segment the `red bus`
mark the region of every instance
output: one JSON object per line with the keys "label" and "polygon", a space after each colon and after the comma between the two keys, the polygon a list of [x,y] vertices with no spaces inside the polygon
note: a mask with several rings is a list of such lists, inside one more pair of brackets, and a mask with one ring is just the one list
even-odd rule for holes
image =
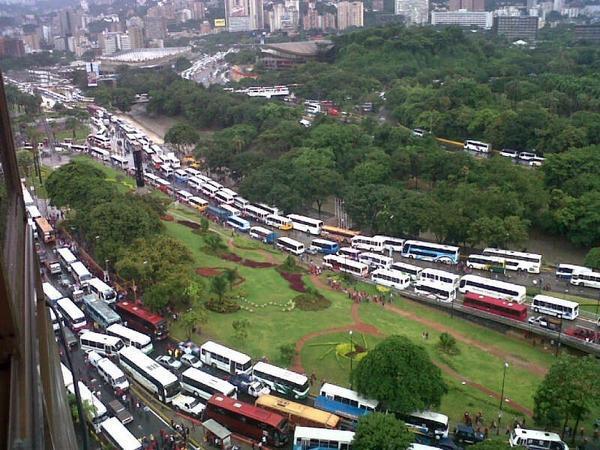
{"label": "red bus", "polygon": [[207,401],[206,407],[203,413],[203,421],[213,419],[235,433],[249,437],[260,442],[264,435],[267,439],[267,444],[279,447],[285,445],[289,438],[289,427],[287,419],[278,414],[259,408],[247,403],[221,395],[215,394]]}
{"label": "red bus", "polygon": [[492,297],[485,296],[471,292],[467,292],[464,296],[463,305],[472,308],[477,309],[505,317],[523,322],[527,320],[527,305],[515,303]]}
{"label": "red bus", "polygon": [[116,303],[116,310],[120,315],[123,321],[126,322],[128,327],[145,334],[149,335],[153,338],[159,340],[167,339],[169,333],[166,320],[158,314],[153,313],[141,305],[126,301]]}

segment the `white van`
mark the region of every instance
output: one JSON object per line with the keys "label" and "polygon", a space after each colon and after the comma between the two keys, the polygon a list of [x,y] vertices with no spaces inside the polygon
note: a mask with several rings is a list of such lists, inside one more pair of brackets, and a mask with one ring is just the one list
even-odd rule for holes
{"label": "white van", "polygon": [[129,389],[129,383],[122,370],[109,359],[100,355],[94,351],[90,351],[87,355],[91,365],[95,367],[100,375],[104,380],[107,383],[115,390],[119,390],[123,391]]}
{"label": "white van", "polygon": [[516,428],[510,433],[509,443],[511,447],[524,447],[528,449],[543,450],[543,449],[556,450],[569,450],[567,444],[563,442],[558,434],[546,431],[532,430],[520,428]]}

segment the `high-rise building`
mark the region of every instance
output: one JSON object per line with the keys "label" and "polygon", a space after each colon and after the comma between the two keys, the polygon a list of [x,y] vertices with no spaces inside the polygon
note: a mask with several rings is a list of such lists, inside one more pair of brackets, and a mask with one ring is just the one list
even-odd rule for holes
{"label": "high-rise building", "polygon": [[130,44],[132,49],[140,48],[144,48],[144,43],[143,30],[140,26],[133,25],[128,27],[127,34],[128,32]]}
{"label": "high-rise building", "polygon": [[494,30],[496,34],[501,35],[512,41],[522,39],[522,40],[533,41],[536,39],[537,35],[539,19],[538,17],[523,16],[519,17],[499,16],[494,18]]}
{"label": "high-rise building", "polygon": [[144,25],[145,35],[148,40],[157,39],[164,39],[166,36],[166,22],[165,18],[161,17],[156,17],[146,16],[144,19]]}
{"label": "high-rise building", "polygon": [[193,1],[191,4],[191,9],[194,21],[195,20],[200,20],[204,19],[205,15],[205,7],[204,2],[200,1]]}
{"label": "high-rise building", "polygon": [[575,25],[575,37],[577,40],[589,42],[600,42],[600,24],[594,24],[590,25]]}
{"label": "high-rise building", "polygon": [[25,34],[23,37],[23,43],[25,47],[25,52],[28,53],[39,51],[41,47],[40,44],[40,38],[39,33],[35,32],[33,33]]}
{"label": "high-rise building", "polygon": [[62,36],[66,36],[75,34],[81,27],[81,19],[79,15],[71,9],[68,8],[61,11],[59,15],[61,34]]}
{"label": "high-rise building", "polygon": [[0,57],[20,57],[24,56],[25,52],[23,41],[19,39],[7,37],[0,37]]}
{"label": "high-rise building", "polygon": [[264,28],[264,23],[263,0],[224,0],[225,6],[225,12],[227,25],[229,32],[258,30]]}
{"label": "high-rise building", "polygon": [[404,16],[407,23],[418,24],[424,24],[429,22],[429,0],[395,0],[395,14]]}
{"label": "high-rise building", "polygon": [[477,27],[485,29],[491,29],[493,25],[493,12],[478,12],[462,10],[458,11],[433,11],[431,14],[431,25],[454,25],[466,27]]}
{"label": "high-rise building", "polygon": [[286,1],[285,4],[278,3],[273,5],[272,9],[268,13],[269,30],[272,32],[280,30],[285,31],[293,31],[297,29],[299,20],[298,2],[292,1]]}
{"label": "high-rise building", "polygon": [[337,16],[338,30],[343,30],[350,27],[362,27],[364,24],[364,7],[362,1],[342,1],[337,4]]}
{"label": "high-rise building", "polygon": [[464,10],[471,11],[485,11],[485,0],[449,0],[448,5],[449,10],[452,11]]}

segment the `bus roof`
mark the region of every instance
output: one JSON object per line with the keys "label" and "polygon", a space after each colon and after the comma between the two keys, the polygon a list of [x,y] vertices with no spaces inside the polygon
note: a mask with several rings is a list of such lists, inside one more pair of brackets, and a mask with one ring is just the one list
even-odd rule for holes
{"label": "bus roof", "polygon": [[413,417],[422,418],[420,419],[430,420],[448,425],[450,419],[446,415],[439,413],[431,411],[420,411],[409,414],[409,416]]}
{"label": "bus roof", "polygon": [[353,230],[341,228],[333,226],[328,225],[324,225],[322,228],[323,231],[327,233],[339,235],[345,237],[352,237],[356,236],[360,234],[360,231]]}
{"label": "bus roof", "polygon": [[305,375],[269,364],[261,361],[255,364],[253,370],[257,370],[263,372],[268,373],[277,377],[287,379],[294,383],[299,385],[303,385],[307,383],[308,379]]}
{"label": "bus roof", "polygon": [[200,348],[212,353],[220,354],[227,357],[235,362],[243,365],[252,359],[247,355],[212,341],[206,341]]}
{"label": "bus roof", "polygon": [[515,284],[493,279],[488,278],[470,274],[461,277],[461,283],[463,279],[464,280],[479,283],[486,285],[499,287],[511,289],[521,292],[525,295],[526,291],[525,286]]}
{"label": "bus roof", "polygon": [[541,259],[543,255],[530,253],[508,250],[501,249],[495,248],[485,248],[482,253],[492,253],[498,255],[502,255],[508,257],[521,257]]}
{"label": "bus roof", "polygon": [[575,308],[579,306],[579,303],[572,301],[545,295],[539,294],[533,297],[534,303],[536,300],[548,302],[552,303],[556,305],[564,306],[570,308]]}
{"label": "bus roof", "polygon": [[64,363],[60,362],[61,370],[65,387],[67,387],[73,383],[73,376],[71,372]]}
{"label": "bus roof", "polygon": [[120,421],[117,417],[112,417],[101,423],[101,427],[110,437],[113,440],[119,445],[122,450],[140,450],[142,447],[139,441]]}
{"label": "bus roof", "polygon": [[520,428],[516,428],[512,431],[518,436],[524,438],[530,438],[535,440],[550,441],[562,441],[559,435],[556,433],[544,431],[534,430]]}
{"label": "bus roof", "polygon": [[264,234],[266,236],[274,235],[276,233],[271,230],[260,226],[252,226],[250,230],[251,232],[255,232],[260,234]]}
{"label": "bus roof", "polygon": [[42,285],[44,294],[53,302],[63,298],[63,296],[51,283],[45,282]]}
{"label": "bus roof", "polygon": [[334,414],[324,411],[305,405],[297,403],[271,395],[262,395],[256,400],[255,405],[261,407],[273,409],[281,413],[285,416],[290,415],[298,416],[320,424],[328,428],[336,428],[339,422],[340,418]]}
{"label": "bus roof", "polygon": [[443,276],[451,278],[456,278],[456,279],[460,278],[460,275],[450,272],[438,269],[432,268],[423,268],[422,272],[420,273],[424,274],[429,273],[429,274]]}
{"label": "bus roof", "polygon": [[207,385],[217,389],[222,392],[226,394],[236,390],[235,386],[227,381],[214,376],[208,373],[193,367],[190,367],[182,373],[182,377],[188,377],[199,381]]}
{"label": "bus roof", "polygon": [[90,273],[86,266],[81,262],[79,261],[74,261],[71,266],[72,270],[78,274],[79,275],[87,273]]}
{"label": "bus roof", "polygon": [[110,286],[101,280],[95,277],[93,277],[87,281],[90,286],[92,286],[100,291],[105,292],[103,291],[113,290]]}
{"label": "bus roof", "polygon": [[65,297],[57,301],[57,304],[74,320],[85,319],[85,315],[77,305],[69,298]]}
{"label": "bus roof", "polygon": [[452,246],[443,244],[439,244],[430,242],[414,240],[407,240],[404,242],[404,246],[411,245],[427,246],[428,247],[441,249],[443,250],[454,251],[456,252],[460,250],[460,248],[456,246]]}
{"label": "bus roof", "polygon": [[500,306],[512,309],[519,312],[523,311],[527,311],[527,305],[520,304],[516,302],[512,302],[498,298],[479,294],[471,292],[467,292],[464,296],[466,300],[467,299],[474,299],[496,306]]}
{"label": "bus roof", "polygon": [[138,367],[146,372],[150,373],[152,377],[159,381],[163,386],[167,386],[178,381],[178,377],[170,371],[159,364],[137,348],[130,346],[125,346],[119,350],[119,354],[125,357]]}
{"label": "bus roof", "polygon": [[86,330],[80,335],[80,339],[84,338],[111,345],[115,345],[121,339],[117,337],[91,331]]}
{"label": "bus roof", "polygon": [[351,431],[341,430],[333,430],[321,428],[297,426],[294,432],[294,441],[300,438],[312,438],[322,440],[338,441],[351,443],[354,438],[355,433]]}
{"label": "bus roof", "polygon": [[256,407],[253,405],[233,399],[229,397],[217,394],[212,396],[207,402],[208,405],[214,405],[218,407],[256,420],[267,424],[277,428],[285,419],[281,415]]}
{"label": "bus roof", "polygon": [[134,315],[144,319],[156,325],[165,320],[163,317],[148,310],[143,307],[132,302],[127,301],[123,301],[116,304],[116,308],[130,313]]}
{"label": "bus roof", "polygon": [[69,248],[64,247],[62,248],[58,248],[57,251],[60,257],[64,259],[67,264],[70,264],[77,261],[76,257],[73,254]]}
{"label": "bus roof", "polygon": [[39,216],[41,217],[37,217],[34,219],[38,227],[44,232],[49,232],[53,230],[52,226],[49,223],[45,217]]}
{"label": "bus roof", "polygon": [[366,264],[343,256],[333,255],[327,255],[323,257],[324,261],[329,263],[334,262],[340,264],[342,264],[353,267],[360,270],[367,269],[370,267]]}
{"label": "bus roof", "polygon": [[336,395],[353,400],[355,400],[368,406],[374,409],[378,406],[378,400],[368,399],[362,396],[357,392],[350,389],[329,383],[324,383],[320,389],[320,395]]}
{"label": "bus roof", "polygon": [[148,345],[151,341],[151,337],[127,327],[119,323],[115,323],[107,327],[106,331],[126,338],[135,341],[143,346]]}

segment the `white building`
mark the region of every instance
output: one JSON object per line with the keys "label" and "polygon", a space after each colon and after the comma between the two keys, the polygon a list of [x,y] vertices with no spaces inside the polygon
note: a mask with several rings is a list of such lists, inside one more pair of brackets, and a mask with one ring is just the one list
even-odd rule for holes
{"label": "white building", "polygon": [[476,27],[486,29],[491,29],[493,25],[493,12],[478,12],[462,10],[457,11],[433,11],[431,15],[431,25],[455,25],[463,27]]}
{"label": "white building", "polygon": [[424,24],[429,22],[429,0],[395,0],[395,14],[404,16],[407,23],[418,24]]}

